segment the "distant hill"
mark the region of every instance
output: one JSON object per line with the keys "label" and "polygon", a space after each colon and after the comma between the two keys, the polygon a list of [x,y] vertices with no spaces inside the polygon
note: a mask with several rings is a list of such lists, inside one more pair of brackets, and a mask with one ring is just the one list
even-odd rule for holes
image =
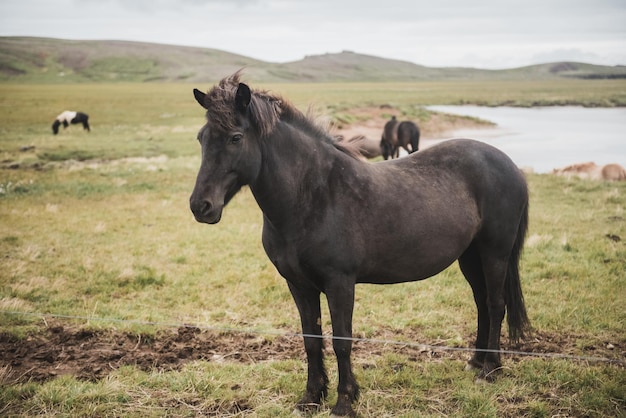
{"label": "distant hill", "polygon": [[132,82],[184,81],[203,82],[213,82],[245,66],[246,78],[252,81],[277,82],[390,81],[497,79],[540,79],[570,77],[587,79],[626,78],[626,66],[611,67],[569,62],[544,64],[505,70],[486,70],[470,68],[431,68],[404,61],[393,60],[346,51],[339,53],[310,56],[298,61],[285,63],[271,63],[215,49],[123,41],[77,41],[45,38],[23,37],[0,37],[0,82],[62,83],[127,81]]}

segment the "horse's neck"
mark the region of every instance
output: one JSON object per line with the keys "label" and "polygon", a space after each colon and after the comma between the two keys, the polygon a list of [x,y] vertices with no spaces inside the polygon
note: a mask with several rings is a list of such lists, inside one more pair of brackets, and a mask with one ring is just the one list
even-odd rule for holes
{"label": "horse's neck", "polygon": [[313,203],[316,193],[325,188],[330,174],[339,159],[349,158],[328,143],[322,140],[286,124],[279,124],[274,135],[264,140],[263,149],[263,161],[260,173],[254,184],[249,185],[259,205],[266,217],[275,224],[288,223],[306,215],[302,213],[313,209]]}

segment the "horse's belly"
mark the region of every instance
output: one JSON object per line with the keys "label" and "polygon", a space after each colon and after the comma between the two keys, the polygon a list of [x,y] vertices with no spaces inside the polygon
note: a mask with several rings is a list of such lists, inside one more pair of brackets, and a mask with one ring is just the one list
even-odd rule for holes
{"label": "horse's belly", "polygon": [[385,260],[357,277],[357,283],[385,284],[406,282],[424,280],[437,274],[452,264],[460,255],[453,255],[440,256],[427,260],[421,257],[411,258],[402,257],[392,260]]}
{"label": "horse's belly", "polygon": [[[423,280],[439,273],[456,261],[466,250],[474,239],[480,224],[476,215],[465,213],[466,221],[454,227],[451,219],[441,224],[441,218],[437,220],[424,220],[422,226],[415,229],[406,228],[398,230],[391,234],[384,234],[375,239],[369,241],[367,255],[362,261],[362,271],[357,277],[357,282],[372,283],[394,283]],[[462,218],[460,213],[456,219]]]}

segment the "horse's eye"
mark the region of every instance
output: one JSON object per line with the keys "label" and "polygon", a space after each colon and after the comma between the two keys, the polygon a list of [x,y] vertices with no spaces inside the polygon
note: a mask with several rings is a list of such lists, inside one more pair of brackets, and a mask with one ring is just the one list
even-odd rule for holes
{"label": "horse's eye", "polygon": [[232,144],[236,144],[241,141],[241,140],[243,137],[243,135],[239,133],[235,134],[231,137],[231,142]]}

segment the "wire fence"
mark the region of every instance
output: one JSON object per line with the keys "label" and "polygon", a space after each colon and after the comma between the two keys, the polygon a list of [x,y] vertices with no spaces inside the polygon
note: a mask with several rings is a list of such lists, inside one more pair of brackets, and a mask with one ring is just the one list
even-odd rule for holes
{"label": "wire fence", "polygon": [[160,328],[194,328],[202,330],[215,332],[266,336],[270,335],[286,337],[317,338],[331,340],[348,340],[371,344],[403,346],[425,351],[440,352],[465,352],[472,353],[476,352],[497,353],[509,355],[570,360],[591,363],[606,363],[621,366],[626,366],[626,360],[591,356],[582,356],[558,353],[533,352],[513,350],[494,350],[463,347],[455,347],[426,344],[422,343],[382,339],[376,339],[356,337],[337,337],[330,335],[318,335],[271,330],[247,329],[206,325],[160,322],[85,316],[80,316],[57,314],[0,310],[0,314],[29,317],[48,318],[63,320],[78,320],[90,322],[97,322],[120,323],[131,325],[153,326]]}

